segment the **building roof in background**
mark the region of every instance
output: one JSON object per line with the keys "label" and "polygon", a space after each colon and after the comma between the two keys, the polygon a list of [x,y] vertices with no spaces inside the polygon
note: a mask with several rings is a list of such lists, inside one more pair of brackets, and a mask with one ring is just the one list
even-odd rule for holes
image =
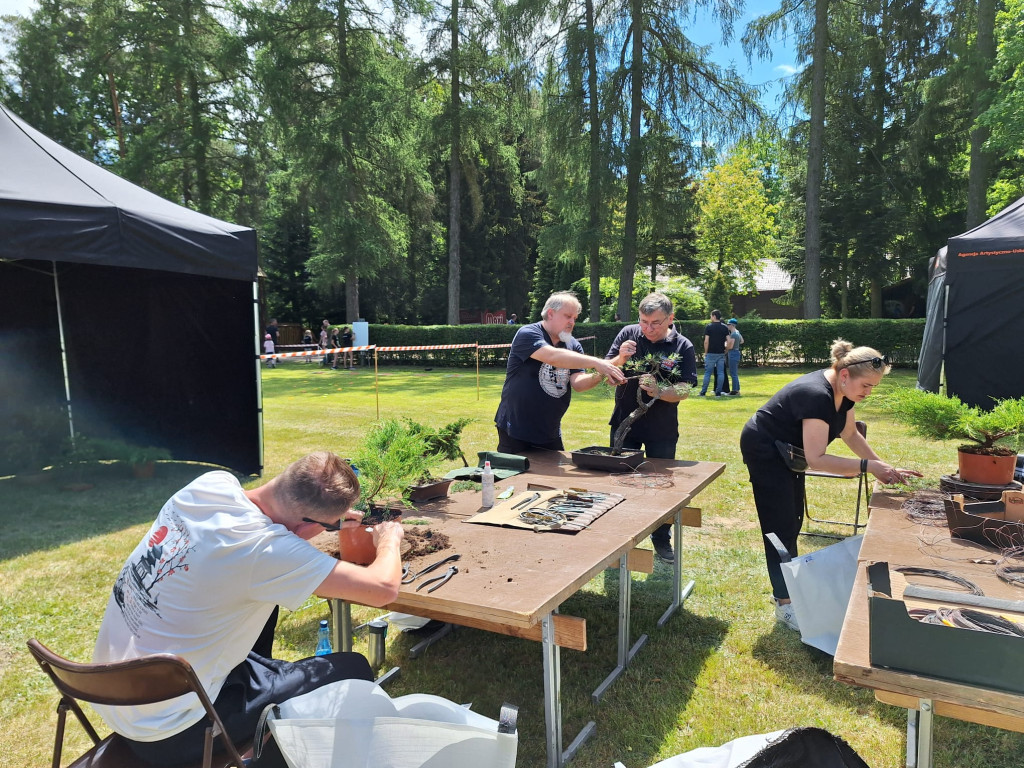
{"label": "building roof in background", "polygon": [[774,261],[768,260],[764,264],[758,273],[756,277],[755,283],[757,291],[786,291],[792,289],[794,282],[792,276]]}

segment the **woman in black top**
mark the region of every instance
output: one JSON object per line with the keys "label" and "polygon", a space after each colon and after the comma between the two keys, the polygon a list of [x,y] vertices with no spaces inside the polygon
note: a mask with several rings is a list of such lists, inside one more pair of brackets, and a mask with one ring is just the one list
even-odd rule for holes
{"label": "woman in black top", "polygon": [[[804,502],[804,474],[789,470],[775,441],[789,444],[803,450],[808,469],[855,477],[864,468],[884,483],[900,483],[910,476],[921,476],[917,471],[896,468],[881,460],[856,428],[855,404],[867,398],[891,367],[878,351],[868,347],[857,347],[839,338],[831,348],[833,363],[830,368],[803,375],[786,385],[751,417],[741,434],[741,452],[749,473],[762,534],[775,533],[792,556],[797,556],[797,539],[802,521]],[[796,623],[776,549],[765,539],[767,567],[776,605],[776,618],[796,630]],[[827,446],[838,437],[842,439],[859,459],[847,458],[826,454]]]}

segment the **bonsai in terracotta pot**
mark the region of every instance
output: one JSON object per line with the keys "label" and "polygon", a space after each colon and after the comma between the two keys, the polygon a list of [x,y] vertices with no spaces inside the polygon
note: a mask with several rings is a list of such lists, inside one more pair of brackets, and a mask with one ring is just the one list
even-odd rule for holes
{"label": "bonsai in terracotta pot", "polygon": [[1004,485],[1012,482],[1017,452],[1024,434],[1024,398],[997,400],[993,408],[987,411],[964,403],[955,396],[951,397],[910,387],[901,387],[891,391],[882,400],[882,408],[892,415],[896,421],[909,426],[914,433],[932,439],[956,439],[968,441],[958,447],[960,481],[991,485]]}
{"label": "bonsai in terracotta pot", "polygon": [[352,463],[359,468],[360,497],[354,508],[363,512],[362,524],[355,526],[345,525],[339,533],[341,559],[362,564],[372,563],[376,553],[372,540],[372,527],[377,523],[401,518],[402,508],[410,505],[407,488],[440,462],[440,457],[430,452],[426,439],[396,419],[386,419],[374,425],[366,434],[353,455]]}

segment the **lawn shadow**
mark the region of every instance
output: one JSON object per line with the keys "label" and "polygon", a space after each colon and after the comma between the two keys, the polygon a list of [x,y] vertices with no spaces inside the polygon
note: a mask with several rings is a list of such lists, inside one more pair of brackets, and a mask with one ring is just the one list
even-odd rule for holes
{"label": "lawn shadow", "polygon": [[158,462],[155,477],[147,479],[134,479],[128,466],[116,463],[95,463],[68,470],[50,470],[33,477],[29,483],[21,476],[0,478],[0,523],[3,527],[3,535],[0,539],[0,561],[115,532],[134,525],[152,522],[163,505],[176,491],[203,473],[219,467],[191,462]]}
{"label": "lawn shadow", "polygon": [[833,657],[802,642],[798,633],[776,623],[771,632],[763,635],[757,640],[752,649],[752,656],[797,686],[838,706],[850,708],[863,714],[867,709],[872,710],[878,719],[898,729],[906,727],[906,711],[877,701],[870,690],[836,681],[832,677]]}
{"label": "lawn shadow", "polygon": [[[560,650],[563,750],[589,721],[596,721],[597,730],[575,759],[582,765],[609,765],[628,753],[632,762],[650,763],[667,734],[672,732],[695,691],[697,679],[706,661],[725,641],[729,624],[719,619],[693,614],[682,608],[660,629],[656,623],[670,602],[668,590],[646,588],[638,580],[631,604],[631,644],[645,632],[649,641],[596,705],[591,695],[617,665],[618,606],[617,570],[600,576],[562,605],[560,612],[587,620],[587,651]],[[538,642],[460,627],[412,661],[408,651],[423,638],[410,634],[399,635],[390,644],[386,667],[402,666],[401,678],[389,688],[393,697],[414,692],[433,693],[461,703],[474,702],[474,710],[493,718],[506,700],[520,707],[519,765],[544,765],[546,754],[542,648]],[[644,711],[643,742],[638,744],[637,711]]]}

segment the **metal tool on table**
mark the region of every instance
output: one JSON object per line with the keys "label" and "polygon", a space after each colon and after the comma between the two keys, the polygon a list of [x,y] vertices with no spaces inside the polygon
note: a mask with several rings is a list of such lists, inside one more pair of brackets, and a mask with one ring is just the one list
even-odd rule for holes
{"label": "metal tool on table", "polygon": [[453,554],[427,566],[419,571],[414,573],[411,572],[408,564],[404,564],[402,574],[402,584],[410,584],[420,577],[448,563],[457,561],[461,558],[461,554]]}
{"label": "metal tool on table", "polygon": [[519,509],[525,506],[528,506],[538,499],[539,499],[541,495],[539,492],[535,492],[529,497],[517,503],[511,507],[512,511]]}
{"label": "metal tool on table", "polygon": [[458,571],[458,567],[453,565],[449,567],[444,574],[428,579],[424,580],[421,584],[416,587],[416,591],[419,591],[428,584],[438,582],[428,589],[427,592],[432,592],[439,588],[449,581]]}

